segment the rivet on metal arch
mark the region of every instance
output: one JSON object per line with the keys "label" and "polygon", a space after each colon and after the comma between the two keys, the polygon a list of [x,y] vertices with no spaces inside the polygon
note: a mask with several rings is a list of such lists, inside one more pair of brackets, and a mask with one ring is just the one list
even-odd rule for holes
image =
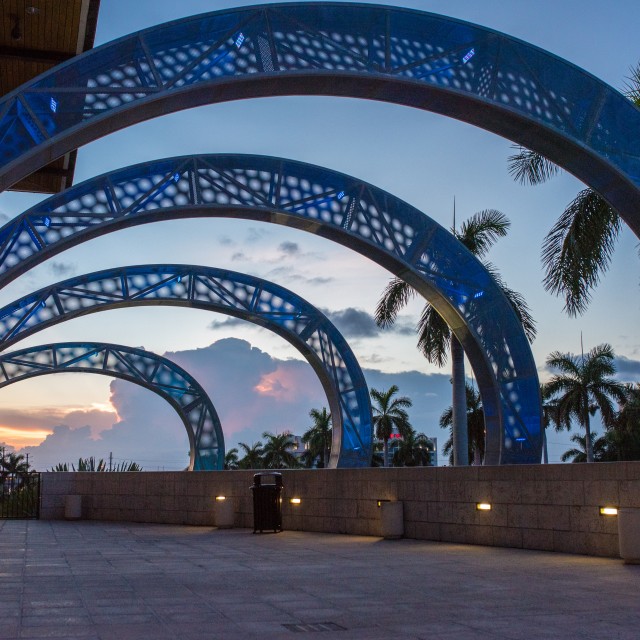
{"label": "rivet on metal arch", "polygon": [[0,287],[44,260],[85,240],[132,225],[174,218],[191,217],[234,217],[284,224],[327,237],[368,257],[411,283],[447,321],[463,345],[473,367],[483,399],[487,429],[486,464],[540,462],[541,452],[541,411],[537,373],[530,347],[517,316],[487,270],[455,237],[422,212],[390,194],[356,178],[313,165],[264,156],[208,155],[171,158],[127,167],[84,182],[35,206],[0,229]]}
{"label": "rivet on metal arch", "polygon": [[325,391],[332,415],[333,429],[332,447],[329,465],[333,467],[365,467],[370,465],[373,439],[370,400],[365,379],[354,355],[341,334],[325,315],[302,298],[283,287],[256,277],[227,270],[189,265],[143,265],[111,269],[75,277],[42,289],[4,307],[0,312],[0,349],[4,349],[19,340],[41,330],[69,319],[95,312],[116,308],[149,305],[173,305],[215,311],[241,318],[262,326],[283,337],[301,352],[316,372]]}
{"label": "rivet on metal arch", "polygon": [[37,376],[67,372],[94,373],[120,378],[146,388],[168,401],[178,414],[187,431],[190,448],[189,470],[197,471],[223,469],[225,453],[224,440],[219,418],[209,397],[201,386],[190,374],[170,360],[142,349],[107,343],[91,342],[63,342],[32,347],[0,355],[0,388]]}
{"label": "rivet on metal arch", "polygon": [[403,104],[439,113],[482,127],[538,151],[594,188],[617,209],[636,234],[640,234],[640,111],[617,91],[576,66],[534,46],[489,29],[439,15],[394,7],[326,2],[261,5],[229,9],[170,22],[126,36],[71,59],[13,91],[0,101],[0,187],[1,191],[53,159],[114,130],[167,113],[204,104],[262,96],[289,95],[331,95],[366,98]]}

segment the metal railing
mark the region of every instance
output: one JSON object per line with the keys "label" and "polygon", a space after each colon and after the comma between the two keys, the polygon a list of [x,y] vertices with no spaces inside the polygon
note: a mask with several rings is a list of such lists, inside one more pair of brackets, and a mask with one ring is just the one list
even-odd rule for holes
{"label": "metal railing", "polygon": [[1,472],[0,477],[0,519],[38,519],[40,510],[40,474],[35,472],[21,473],[15,473]]}

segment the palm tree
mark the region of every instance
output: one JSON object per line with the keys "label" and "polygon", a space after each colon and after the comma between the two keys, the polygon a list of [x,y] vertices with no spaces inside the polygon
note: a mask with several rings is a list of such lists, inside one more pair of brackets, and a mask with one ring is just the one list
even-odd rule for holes
{"label": "palm tree", "polygon": [[29,473],[29,466],[24,455],[12,452],[0,458],[0,465],[3,478],[10,474]]}
{"label": "palm tree", "polygon": [[384,466],[388,468],[388,441],[395,427],[403,438],[410,434],[411,426],[406,409],[412,406],[411,400],[406,396],[394,397],[399,391],[397,385],[392,385],[387,391],[381,391],[371,388],[370,393],[373,403],[372,407],[374,428],[376,437],[383,442],[383,456]]}
{"label": "palm tree", "polygon": [[[468,430],[467,439],[468,452],[467,453],[468,459],[473,459],[475,465],[481,465],[484,458],[485,448],[485,425],[482,401],[480,394],[472,385],[465,384],[467,420],[467,426]],[[450,428],[450,437],[445,443],[443,449],[444,456],[449,454],[450,464],[454,464],[453,457],[453,407],[451,406],[442,413],[439,422],[440,428]]]}
{"label": "palm tree", "polygon": [[239,447],[245,454],[243,458],[239,460],[238,467],[244,469],[257,469],[264,468],[263,457],[263,450],[262,443],[259,441],[250,446],[242,442],[239,443]]}
{"label": "palm tree", "polygon": [[318,467],[326,467],[328,463],[332,432],[331,423],[331,415],[325,407],[320,410],[316,409],[312,409],[309,414],[313,421],[313,425],[303,434],[302,441],[308,445],[309,456],[313,462],[319,458]]}
{"label": "palm tree", "polygon": [[[588,188],[581,191],[565,210],[543,241],[542,259],[546,274],[543,282],[546,289],[565,298],[565,310],[571,317],[584,313],[590,301],[592,291],[608,268],[622,224],[619,214],[596,192]],[[561,172],[560,168],[538,153],[516,145],[516,153],[509,157],[509,171],[515,180],[523,184],[537,185],[546,181]],[[640,63],[632,68],[623,93],[640,108]]]}
{"label": "palm tree", "polygon": [[393,456],[392,461],[394,466],[412,467],[415,466],[430,466],[430,453],[434,451],[434,446],[432,441],[423,433],[417,433],[411,428],[409,433],[399,441],[399,445]]}
{"label": "palm tree", "polygon": [[640,384],[636,383],[636,385],[626,384],[626,398],[614,420],[612,427],[605,434],[608,444],[608,450],[607,461],[623,461],[640,460]]}
{"label": "palm tree", "polygon": [[233,448],[226,452],[224,462],[224,469],[227,470],[239,469],[238,448]]}
{"label": "palm tree", "polygon": [[547,359],[548,366],[559,371],[546,385],[549,396],[557,402],[558,417],[564,424],[575,417],[585,430],[586,438],[586,460],[591,463],[594,458],[593,454],[590,421],[590,417],[596,410],[600,411],[604,425],[608,427],[613,425],[615,414],[612,398],[621,403],[626,399],[626,388],[611,377],[615,373],[614,354],[612,347],[606,343],[593,348],[587,355],[579,357],[567,353],[553,352]]}
{"label": "palm tree", "polygon": [[587,461],[588,451],[592,450],[595,461],[600,461],[605,455],[607,444],[605,436],[595,439],[595,434],[590,434],[590,446],[588,450],[586,447],[586,436],[578,434],[574,434],[571,438],[572,442],[576,443],[577,447],[568,450],[560,456],[562,462],[582,463]]}
{"label": "palm tree", "polygon": [[287,432],[280,434],[275,434],[265,431],[262,435],[266,440],[263,450],[263,459],[265,468],[274,469],[296,468],[300,466],[299,462],[290,449],[295,448],[295,442],[291,434]]}
{"label": "palm tree", "polygon": [[[417,326],[418,340],[418,347],[428,361],[440,367],[445,365],[450,350],[452,365],[453,421],[454,455],[455,465],[468,465],[466,434],[467,430],[466,420],[465,394],[464,352],[461,344],[453,334],[447,324],[432,306],[426,303]],[[478,258],[483,258],[498,238],[506,236],[511,222],[503,214],[494,210],[486,210],[475,214],[461,226],[459,232],[455,228],[451,231],[459,241]],[[389,327],[394,323],[400,311],[416,293],[410,285],[398,278],[393,278],[386,287],[376,309],[375,316],[376,323],[381,327]],[[532,341],[535,336],[535,324],[524,299],[517,293],[507,287],[501,280],[494,267],[485,265],[504,292],[522,323],[528,338]]]}
{"label": "palm tree", "polygon": [[548,465],[548,445],[546,432],[547,428],[553,425],[557,432],[564,430],[570,430],[571,426],[570,416],[560,416],[558,409],[558,402],[550,396],[547,385],[541,383],[540,388],[540,393],[542,401],[542,408],[543,410],[542,419],[543,453],[543,463]]}

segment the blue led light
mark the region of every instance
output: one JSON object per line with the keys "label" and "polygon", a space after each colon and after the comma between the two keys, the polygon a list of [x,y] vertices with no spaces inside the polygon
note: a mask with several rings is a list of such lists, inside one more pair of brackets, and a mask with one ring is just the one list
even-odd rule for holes
{"label": "blue led light", "polygon": [[473,297],[475,299],[482,297],[484,294],[484,292],[483,291],[479,291],[474,294]]}
{"label": "blue led light", "polygon": [[180,178],[180,176],[178,172],[176,172],[175,174],[174,172],[173,178],[174,182],[178,182]]}
{"label": "blue led light", "polygon": [[50,100],[49,107],[50,105],[50,110],[54,113],[56,113],[58,104],[55,98],[51,97]]}
{"label": "blue led light", "polygon": [[183,276],[178,276],[177,279],[177,283],[181,283],[182,277]]}
{"label": "blue led light", "polygon": [[345,193],[344,191],[340,191],[337,195],[337,198],[341,200],[345,195]]}
{"label": "blue led light", "polygon": [[241,47],[245,39],[244,33],[240,32],[235,41],[235,44],[238,49]]}
{"label": "blue led light", "polygon": [[465,65],[475,54],[475,49],[473,48],[467,52],[467,54],[463,57],[462,61]]}
{"label": "blue led light", "polygon": [[43,220],[45,227],[49,228],[51,224],[51,218],[47,216],[45,216]]}
{"label": "blue led light", "polygon": [[516,442],[526,442],[527,439],[524,437],[518,437],[520,438],[515,438]]}

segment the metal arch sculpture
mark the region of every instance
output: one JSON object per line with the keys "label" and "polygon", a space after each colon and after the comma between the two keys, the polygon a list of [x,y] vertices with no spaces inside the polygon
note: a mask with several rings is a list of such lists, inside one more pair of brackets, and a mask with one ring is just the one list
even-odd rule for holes
{"label": "metal arch sculpture", "polygon": [[190,447],[190,460],[189,469],[198,471],[224,469],[224,440],[219,418],[209,397],[193,376],[169,359],[142,349],[107,343],[87,342],[65,342],[32,347],[0,355],[0,388],[27,379],[42,375],[67,372],[95,373],[120,378],[144,387],[164,398],[177,412],[187,431]]}
{"label": "metal arch sculpture", "polygon": [[145,265],[110,269],[72,278],[30,294],[0,310],[0,351],[31,334],[63,321],[102,310],[143,305],[173,305],[216,311],[241,318],[263,326],[283,337],[302,353],[316,372],[327,395],[334,426],[330,462],[331,467],[362,467],[370,465],[373,440],[370,400],[366,382],[356,359],[344,338],[326,316],[302,298],[281,286],[252,276],[222,269],[189,265]]}
{"label": "metal arch sculpture", "polygon": [[0,287],[34,265],[82,241],[123,227],[165,219],[202,216],[241,217],[289,225],[322,235],[362,253],[410,282],[439,310],[463,344],[473,366],[483,398],[487,428],[487,463],[540,462],[541,442],[539,387],[535,363],[519,320],[486,269],[449,232],[415,208],[388,193],[355,178],[312,165],[264,156],[213,155],[171,158],[124,168],[84,182],[35,206],[0,229]]}
{"label": "metal arch sculpture", "polygon": [[280,95],[331,95],[368,98],[408,105],[454,117],[504,136],[540,152],[600,192],[640,236],[640,111],[614,89],[572,64],[531,45],[486,28],[434,14],[392,7],[324,2],[307,2],[256,6],[219,11],[170,22],[119,39],[78,56],[23,85],[0,101],[0,189],[4,189],[56,157],[110,132],[165,113],[199,105],[244,98]]}

